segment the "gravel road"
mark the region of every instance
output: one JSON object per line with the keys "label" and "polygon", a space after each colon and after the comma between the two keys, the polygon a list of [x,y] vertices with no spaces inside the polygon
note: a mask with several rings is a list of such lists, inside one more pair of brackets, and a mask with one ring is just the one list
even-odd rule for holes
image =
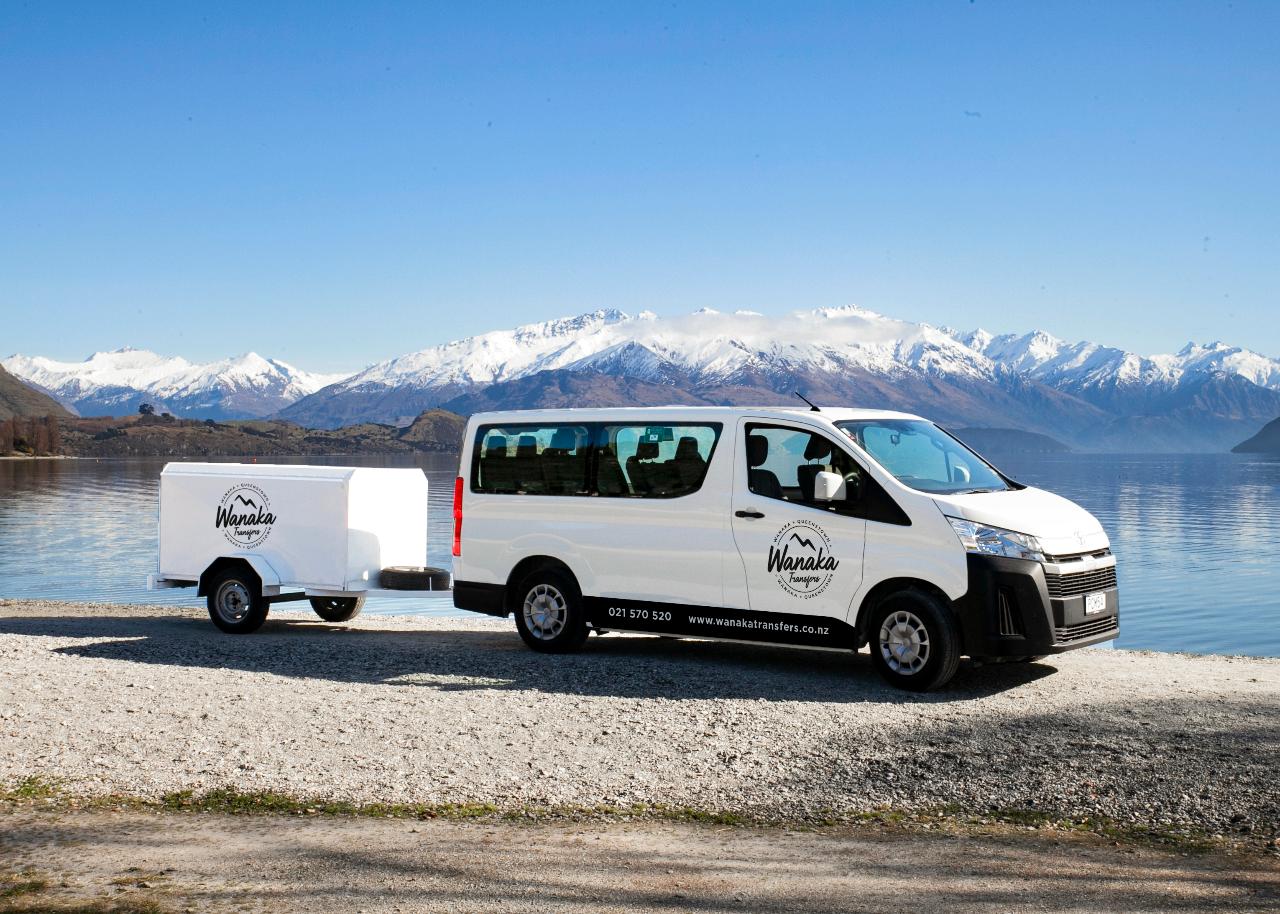
{"label": "gravel road", "polygon": [[1256,839],[1280,834],[1280,661],[1087,649],[1033,665],[963,668],[950,689],[923,696],[897,692],[880,683],[866,656],[617,635],[593,638],[578,656],[544,656],[526,650],[508,621],[371,617],[331,627],[302,614],[274,613],[260,633],[245,637],[222,636],[197,609],[0,601],[0,784],[35,775],[58,778],[74,793],[158,796],[173,790],[233,787],[357,801],[492,802],[503,807],[659,803],[796,821],[884,806],[915,810],[955,803],[967,810],[1026,808],[1064,816],[1098,814],[1141,825],[1190,827]]}

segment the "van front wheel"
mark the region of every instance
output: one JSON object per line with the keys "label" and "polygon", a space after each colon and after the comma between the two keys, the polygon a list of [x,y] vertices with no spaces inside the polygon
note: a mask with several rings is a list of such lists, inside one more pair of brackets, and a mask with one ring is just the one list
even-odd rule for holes
{"label": "van front wheel", "polygon": [[550,653],[572,652],[581,648],[589,634],[580,592],[571,577],[554,569],[534,571],[515,588],[518,602],[515,608],[516,626],[521,637],[532,650]]}
{"label": "van front wheel", "polygon": [[926,691],[938,688],[950,681],[958,669],[961,651],[960,633],[950,608],[929,593],[911,587],[888,595],[874,609],[867,628],[874,665],[883,678],[894,686],[914,691]]}

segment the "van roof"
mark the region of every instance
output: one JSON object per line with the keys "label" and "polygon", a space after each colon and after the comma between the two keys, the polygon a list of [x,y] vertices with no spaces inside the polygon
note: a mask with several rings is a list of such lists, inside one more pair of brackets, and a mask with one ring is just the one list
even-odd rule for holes
{"label": "van roof", "polygon": [[605,422],[622,420],[627,421],[678,421],[692,419],[707,421],[728,421],[742,417],[817,418],[830,422],[859,419],[922,419],[917,415],[890,410],[835,407],[823,407],[816,413],[805,406],[793,407],[767,406],[689,406],[674,405],[653,407],[560,408],[550,409],[496,411],[473,414],[470,421],[474,424],[516,423],[523,422]]}

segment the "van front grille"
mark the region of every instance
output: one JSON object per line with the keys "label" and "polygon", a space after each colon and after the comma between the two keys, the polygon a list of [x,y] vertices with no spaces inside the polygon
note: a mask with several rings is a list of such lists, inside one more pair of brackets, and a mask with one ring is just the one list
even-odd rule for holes
{"label": "van front grille", "polygon": [[1099,619],[1062,627],[1055,628],[1055,643],[1059,645],[1069,644],[1085,640],[1113,631],[1118,633],[1119,625],[1118,617],[1114,616],[1104,619]]}
{"label": "van front grille", "polygon": [[1045,573],[1049,598],[1058,599],[1115,588],[1117,584],[1115,565],[1107,567],[1067,574]]}

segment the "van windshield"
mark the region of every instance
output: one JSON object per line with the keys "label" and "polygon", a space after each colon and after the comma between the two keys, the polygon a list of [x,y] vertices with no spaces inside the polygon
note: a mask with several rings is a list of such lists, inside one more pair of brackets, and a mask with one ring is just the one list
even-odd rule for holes
{"label": "van windshield", "polygon": [[880,419],[840,421],[835,424],[885,469],[906,485],[926,493],[951,494],[1003,491],[1013,488],[994,468],[956,439],[930,422],[919,420]]}

